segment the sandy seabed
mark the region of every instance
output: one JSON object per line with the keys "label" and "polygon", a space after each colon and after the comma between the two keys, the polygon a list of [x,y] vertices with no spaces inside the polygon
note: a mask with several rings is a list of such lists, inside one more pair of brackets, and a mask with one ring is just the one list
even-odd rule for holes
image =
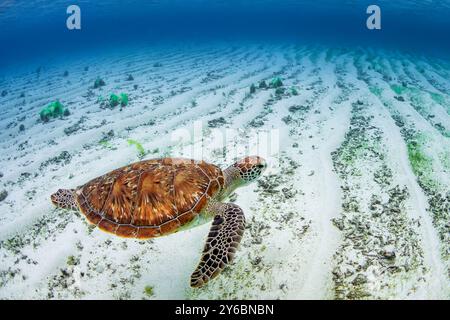
{"label": "sandy seabed", "polygon": [[[450,299],[450,65],[448,61],[393,52],[365,49],[333,49],[317,46],[219,46],[146,48],[31,64],[0,72],[0,194],[0,298],[99,299],[220,299],[380,299]],[[231,199],[242,207],[247,217],[247,228],[234,262],[217,278],[201,289],[190,289],[189,276],[197,264],[209,226],[205,225],[165,237],[144,241],[114,237],[88,225],[81,214],[54,208],[48,197],[59,188],[73,188],[111,170],[139,160],[168,156],[194,156],[226,168],[236,157],[256,152],[267,159],[270,167],[256,183],[236,190]],[[40,109],[57,99],[70,110],[70,114],[43,122],[39,118]],[[124,107],[108,107],[109,94],[122,92],[129,93],[129,104]],[[270,138],[269,148],[255,148],[254,137],[261,132]],[[259,87],[263,79],[268,85],[275,76],[283,81],[282,89]],[[92,84],[100,76],[107,85],[95,89]],[[194,146],[198,145],[196,131],[201,133],[201,153]],[[140,153],[130,139],[142,145],[145,153]],[[216,137],[226,133],[226,143]]]}

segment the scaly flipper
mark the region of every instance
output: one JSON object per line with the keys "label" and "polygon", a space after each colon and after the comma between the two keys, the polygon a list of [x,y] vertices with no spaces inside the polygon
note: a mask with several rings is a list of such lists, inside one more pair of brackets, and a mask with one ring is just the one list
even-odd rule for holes
{"label": "scaly flipper", "polygon": [[245,218],[242,209],[237,205],[230,203],[217,205],[217,211],[207,238],[200,262],[193,274],[191,276],[191,287],[201,287],[220,273],[233,259],[234,255],[241,240],[245,227]]}

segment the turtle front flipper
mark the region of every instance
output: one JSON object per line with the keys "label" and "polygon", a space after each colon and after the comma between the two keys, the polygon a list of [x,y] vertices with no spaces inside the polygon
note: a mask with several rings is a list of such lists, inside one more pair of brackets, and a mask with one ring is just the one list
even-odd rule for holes
{"label": "turtle front flipper", "polygon": [[238,206],[231,203],[218,205],[215,216],[205,244],[200,262],[193,274],[191,276],[191,287],[201,287],[220,273],[233,259],[234,255],[241,240],[245,227],[245,218],[242,209]]}

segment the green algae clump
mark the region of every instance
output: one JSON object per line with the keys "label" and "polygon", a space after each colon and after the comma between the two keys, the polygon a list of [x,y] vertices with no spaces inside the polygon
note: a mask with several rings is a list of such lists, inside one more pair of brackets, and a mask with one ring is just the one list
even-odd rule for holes
{"label": "green algae clump", "polygon": [[290,89],[290,93],[295,96],[299,95],[298,94],[298,92],[296,88],[295,87],[291,87]]}
{"label": "green algae clump", "polygon": [[40,111],[40,117],[43,122],[48,122],[51,118],[55,118],[59,116],[66,115],[70,114],[69,113],[68,109],[64,107],[62,103],[59,101],[54,101],[48,105]]}
{"label": "green algae clump", "polygon": [[282,78],[276,77],[274,78],[270,81],[270,86],[273,88],[278,88],[283,86],[283,83],[281,79]]}
{"label": "green algae clump", "polygon": [[395,84],[393,85],[391,85],[391,89],[398,95],[402,95],[404,93],[409,89],[401,85]]}
{"label": "green algae clump", "polygon": [[114,107],[120,104],[123,108],[124,107],[128,105],[128,94],[122,93],[121,93],[118,95],[117,95],[113,93],[113,94],[110,95],[109,103],[111,107]]}
{"label": "green algae clump", "polygon": [[115,107],[115,106],[119,105],[119,99],[120,99],[118,95],[115,94],[111,94],[110,97],[109,102],[111,107]]}
{"label": "green algae clump", "polygon": [[383,90],[383,88],[372,86],[369,87],[370,92],[379,98],[381,97]]}
{"label": "green algae clump", "polygon": [[418,176],[427,176],[431,172],[433,167],[431,158],[427,156],[424,150],[424,143],[425,137],[419,133],[416,137],[407,144],[408,156],[410,163],[414,173]]}
{"label": "green algae clump", "polygon": [[259,82],[259,88],[262,89],[266,89],[267,87],[267,85],[265,81],[263,80]]}
{"label": "green algae clump", "polygon": [[275,89],[275,94],[277,95],[281,95],[285,93],[285,88],[281,87],[279,87]]}
{"label": "green algae clump", "polygon": [[154,291],[152,286],[145,286],[144,291],[145,294],[149,297],[150,297],[154,295]]}
{"label": "green algae clump", "polygon": [[139,158],[143,158],[144,157],[146,153],[144,148],[143,148],[142,144],[137,141],[132,139],[128,139],[127,141],[129,145],[135,145],[138,152],[138,156]]}
{"label": "green algae clump", "polygon": [[120,95],[120,102],[122,107],[127,106],[128,104],[128,94],[122,93]]}
{"label": "green algae clump", "polygon": [[445,97],[442,95],[438,93],[430,92],[430,95],[433,101],[441,105],[445,105],[446,104]]}
{"label": "green algae clump", "polygon": [[96,89],[106,85],[105,81],[99,77],[95,80],[94,84],[94,88]]}

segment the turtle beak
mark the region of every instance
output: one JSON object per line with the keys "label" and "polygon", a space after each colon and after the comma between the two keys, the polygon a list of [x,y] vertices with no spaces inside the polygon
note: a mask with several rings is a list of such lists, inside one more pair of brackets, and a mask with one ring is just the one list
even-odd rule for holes
{"label": "turtle beak", "polygon": [[261,161],[263,166],[264,166],[264,169],[266,169],[268,165],[265,159],[261,159],[263,160]]}
{"label": "turtle beak", "polygon": [[267,168],[267,162],[262,158],[260,158],[260,164],[259,162],[258,167],[261,171],[261,173],[265,171]]}
{"label": "turtle beak", "polygon": [[62,192],[62,189],[58,189],[57,192],[53,193],[50,197],[50,198],[52,202],[55,206],[58,206],[59,202],[60,201],[58,201]]}
{"label": "turtle beak", "polygon": [[50,198],[53,204],[56,205],[57,205],[57,193],[55,193],[51,195]]}

